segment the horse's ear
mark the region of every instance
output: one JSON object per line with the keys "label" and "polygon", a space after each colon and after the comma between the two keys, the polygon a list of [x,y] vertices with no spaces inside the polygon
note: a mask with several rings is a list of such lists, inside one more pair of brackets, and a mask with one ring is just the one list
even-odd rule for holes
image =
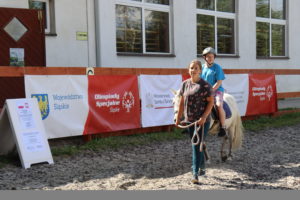
{"label": "horse's ear", "polygon": [[174,96],[178,95],[177,94],[177,91],[171,88],[172,89],[170,89]]}

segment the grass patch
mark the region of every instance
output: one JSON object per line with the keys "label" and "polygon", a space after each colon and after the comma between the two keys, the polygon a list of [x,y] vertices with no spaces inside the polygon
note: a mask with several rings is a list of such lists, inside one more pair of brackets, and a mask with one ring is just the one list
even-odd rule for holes
{"label": "grass patch", "polygon": [[[89,150],[96,151],[121,148],[128,146],[138,146],[150,144],[154,142],[161,142],[175,140],[180,140],[186,138],[186,135],[182,134],[180,129],[175,128],[173,132],[161,132],[153,133],[141,134],[126,136],[117,136],[105,138],[101,138],[95,139],[86,143],[82,145],[67,145],[61,146],[51,147],[51,151],[53,156],[61,156],[65,155],[67,156],[74,155],[79,152],[83,150]],[[270,128],[279,127],[290,126],[300,124],[300,112],[296,112],[274,117],[262,116],[254,120],[249,120],[243,121],[244,129],[250,131],[258,131]],[[18,161],[18,155],[9,155],[5,156],[0,156],[0,168],[4,167],[5,165],[14,163]]]}
{"label": "grass patch", "polygon": [[300,123],[300,112],[296,112],[294,113],[290,113],[275,117],[262,116],[257,119],[253,120],[247,120],[243,121],[243,125],[246,130],[252,131],[256,131],[263,130],[269,128],[289,126],[295,125]]}
{"label": "grass patch", "polygon": [[173,140],[183,139],[185,137],[182,133],[181,135],[181,130],[177,129],[174,129],[174,131],[170,133],[171,132],[162,132],[142,134],[133,135],[125,136],[118,136],[103,138],[97,138],[88,142],[83,145],[73,146],[55,147],[51,148],[52,154],[52,155],[56,156],[63,155],[72,155],[80,151],[85,150],[89,150],[96,151],[110,149],[115,149],[127,146],[138,146],[150,144],[153,142],[161,142]]}

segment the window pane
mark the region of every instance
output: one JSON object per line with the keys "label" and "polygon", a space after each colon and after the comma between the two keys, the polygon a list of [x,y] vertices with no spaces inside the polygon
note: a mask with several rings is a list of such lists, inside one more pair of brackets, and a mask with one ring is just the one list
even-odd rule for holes
{"label": "window pane", "polygon": [[272,28],[272,56],[285,56],[285,26],[283,25],[274,25],[273,23]]}
{"label": "window pane", "polygon": [[199,9],[214,10],[215,10],[214,0],[197,0],[197,8]]}
{"label": "window pane", "polygon": [[168,53],[169,51],[169,14],[165,12],[161,12],[155,11],[145,10],[145,15],[146,47],[146,51],[149,52],[161,52]]}
{"label": "window pane", "polygon": [[165,5],[169,5],[169,0],[147,0],[144,2],[150,3],[161,4]]}
{"label": "window pane", "polygon": [[197,15],[197,54],[202,54],[202,51],[207,47],[212,46],[210,47],[215,47],[215,30],[214,26],[215,22],[214,23],[215,18],[214,16],[202,15]]}
{"label": "window pane", "polygon": [[32,1],[30,0],[29,3],[29,8],[32,9],[37,9],[42,10],[43,14],[43,16],[44,18],[43,17],[44,25],[45,29],[47,29],[48,25],[47,27],[47,11],[46,2],[36,1]]}
{"label": "window pane", "polygon": [[235,0],[218,0],[217,3],[217,11],[227,12],[234,13],[235,13]]}
{"label": "window pane", "polygon": [[256,46],[257,56],[269,56],[270,54],[269,44],[270,40],[269,35],[269,25],[268,23],[258,22],[256,24]]}
{"label": "window pane", "polygon": [[272,18],[277,19],[285,19],[285,0],[272,0],[271,3],[271,14]]}
{"label": "window pane", "polygon": [[142,31],[141,8],[131,7],[127,6],[117,5],[116,8],[116,32],[117,52],[134,52],[141,53],[142,51]]}
{"label": "window pane", "polygon": [[233,54],[235,53],[234,26],[234,20],[232,19],[217,18],[217,32],[218,50],[217,52],[221,54]]}
{"label": "window pane", "polygon": [[256,0],[256,16],[259,17],[269,18],[269,0]]}

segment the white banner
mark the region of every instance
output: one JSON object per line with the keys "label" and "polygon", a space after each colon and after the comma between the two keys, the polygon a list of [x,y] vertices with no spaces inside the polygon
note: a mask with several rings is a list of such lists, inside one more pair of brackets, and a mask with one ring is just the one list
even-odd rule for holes
{"label": "white banner", "polygon": [[48,76],[44,75],[25,75],[25,86],[26,98],[37,98],[48,138],[56,138],[79,135],[83,134],[84,127],[87,117],[89,109],[88,102],[88,80],[86,75],[52,75]]}
{"label": "white banner", "polygon": [[227,74],[225,79],[222,84],[226,92],[234,96],[237,102],[238,107],[240,115],[243,116],[247,115],[246,114],[247,107],[248,103],[249,87],[249,81],[248,74]]}
{"label": "white banner", "polygon": [[174,116],[173,111],[173,106],[172,102],[173,96],[171,89],[179,90],[182,80],[182,75],[140,75],[140,85],[139,83],[140,89],[141,106],[142,114],[142,127],[146,127],[166,125],[174,124],[173,117]]}

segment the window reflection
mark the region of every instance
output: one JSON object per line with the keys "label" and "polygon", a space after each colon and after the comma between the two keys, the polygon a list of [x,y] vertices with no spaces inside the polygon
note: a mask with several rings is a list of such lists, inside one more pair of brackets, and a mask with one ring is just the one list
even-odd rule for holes
{"label": "window reflection", "polygon": [[256,3],[256,16],[259,17],[269,18],[269,0],[257,0]]}
{"label": "window reflection", "polygon": [[272,0],[271,3],[271,15],[273,19],[285,19],[285,0]]}
{"label": "window reflection", "polygon": [[215,10],[215,1],[213,0],[197,0],[197,8],[200,9],[211,10]]}
{"label": "window reflection", "polygon": [[272,56],[284,56],[285,54],[285,26],[283,25],[277,25],[273,24],[272,27]]}
{"label": "window reflection", "polygon": [[139,53],[142,52],[142,33],[141,12],[141,8],[132,7],[128,6],[118,5],[116,7],[116,22],[117,50],[119,52],[135,52]]}
{"label": "window reflection", "polygon": [[270,55],[270,50],[269,45],[270,47],[269,29],[269,23],[257,22],[256,25],[256,35],[257,39],[256,40],[257,52],[257,56],[265,56],[265,57]]}
{"label": "window reflection", "polygon": [[214,47],[215,45],[215,41],[214,36],[215,38],[214,16],[202,15],[197,15],[197,52],[198,54],[202,54],[203,49],[204,49],[209,46]]}
{"label": "window reflection", "polygon": [[218,18],[217,21],[217,31],[218,49],[218,53],[223,54],[234,54],[234,49],[235,45],[234,38],[234,20],[232,19]]}
{"label": "window reflection", "polygon": [[146,51],[149,52],[169,52],[169,18],[168,13],[155,11],[145,10],[145,25],[146,31],[145,29],[146,35]]}
{"label": "window reflection", "polygon": [[235,0],[217,0],[217,11],[227,12],[234,13],[235,11]]}
{"label": "window reflection", "polygon": [[149,3],[160,4],[165,5],[169,5],[169,0],[146,0],[145,2]]}

